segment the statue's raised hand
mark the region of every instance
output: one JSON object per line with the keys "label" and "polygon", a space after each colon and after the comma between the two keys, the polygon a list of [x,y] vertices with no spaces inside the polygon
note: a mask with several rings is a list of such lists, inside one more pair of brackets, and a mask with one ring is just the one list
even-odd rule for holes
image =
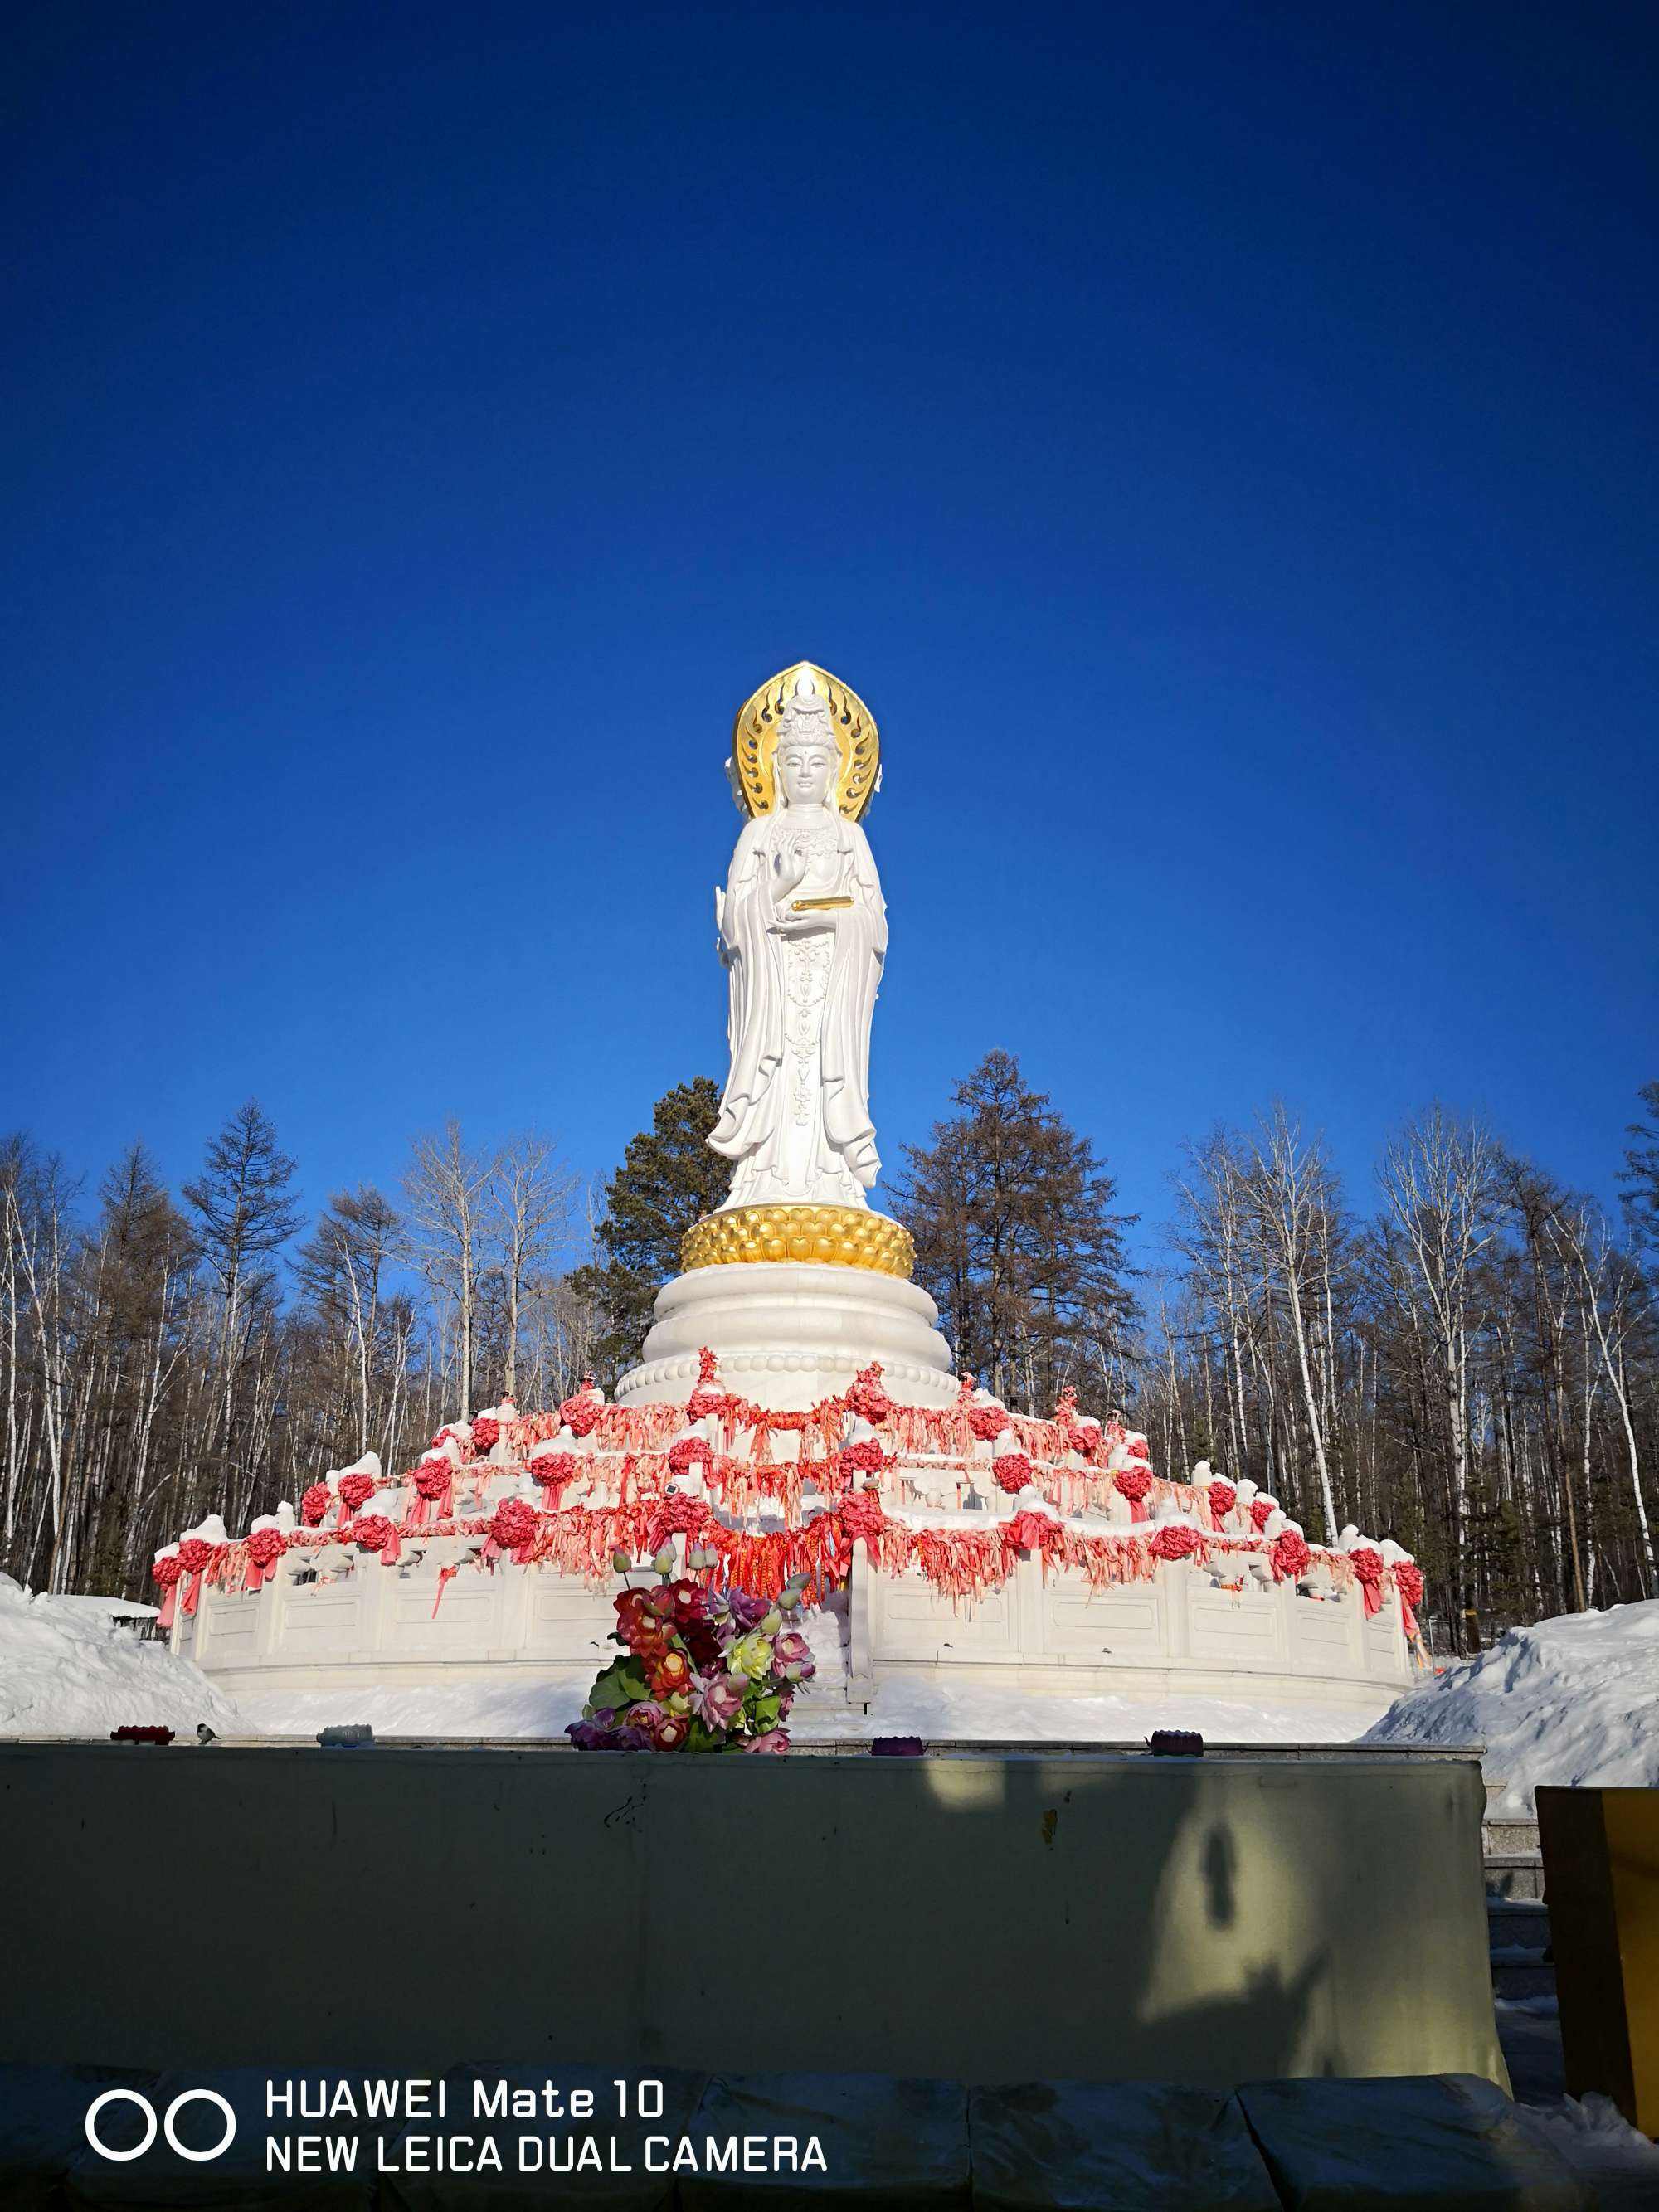
{"label": "statue's raised hand", "polygon": [[805,879],[808,870],[809,858],[804,838],[797,836],[779,851],[775,860],[775,902],[781,903],[791,896]]}

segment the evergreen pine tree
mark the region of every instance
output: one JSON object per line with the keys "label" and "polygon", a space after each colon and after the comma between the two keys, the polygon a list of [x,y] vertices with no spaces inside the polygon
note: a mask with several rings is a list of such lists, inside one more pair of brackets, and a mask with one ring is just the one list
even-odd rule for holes
{"label": "evergreen pine tree", "polygon": [[664,1282],[679,1271],[680,1240],[695,1222],[722,1204],[729,1188],[730,1167],[705,1141],[719,1116],[720,1092],[713,1079],[702,1075],[672,1089],[655,1104],[652,1127],[628,1142],[623,1164],[605,1188],[606,1211],[595,1232],[605,1259],[575,1271],[571,1286],[595,1306],[599,1320],[592,1353],[601,1375],[608,1379],[635,1360],[650,1323],[654,1297]]}
{"label": "evergreen pine tree", "polygon": [[1009,1404],[1047,1414],[1062,1387],[1118,1394],[1126,1330],[1133,1314],[1121,1235],[1132,1218],[1113,1212],[1115,1184],[1091,1147],[1024,1078],[1015,1056],[994,1049],[954,1091],[957,1114],[934,1125],[929,1146],[905,1147],[907,1171],[892,1190],[892,1206],[916,1240],[916,1277],[934,1299],[961,1364]]}

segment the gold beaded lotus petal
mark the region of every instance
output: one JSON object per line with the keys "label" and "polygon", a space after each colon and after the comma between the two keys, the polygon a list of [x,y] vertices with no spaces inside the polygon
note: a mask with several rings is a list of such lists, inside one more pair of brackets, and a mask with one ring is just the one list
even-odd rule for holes
{"label": "gold beaded lotus petal", "polygon": [[867,808],[879,780],[879,739],[877,724],[868,708],[852,689],[817,665],[802,660],[779,672],[752,693],[736,717],[732,744],[734,781],[745,811],[752,817],[769,813],[775,805],[775,759],[780,717],[801,674],[809,672],[828,702],[841,756],[835,803],[846,819],[859,821]]}
{"label": "gold beaded lotus petal", "polygon": [[778,1262],[854,1267],[908,1280],[914,1265],[914,1245],[909,1233],[897,1222],[868,1209],[781,1202],[729,1208],[703,1218],[683,1236],[681,1249],[682,1272],[718,1265]]}

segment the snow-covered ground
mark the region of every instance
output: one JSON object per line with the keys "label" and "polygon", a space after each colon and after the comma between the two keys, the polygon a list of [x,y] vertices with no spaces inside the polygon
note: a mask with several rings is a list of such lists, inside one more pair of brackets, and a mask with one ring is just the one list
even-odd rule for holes
{"label": "snow-covered ground", "polygon": [[[1099,1741],[1139,1742],[1157,1729],[1194,1729],[1212,1742],[1345,1742],[1357,1737],[1367,1725],[1365,1714],[1314,1705],[1267,1706],[1247,1701],[1176,1697],[1146,1702],[1127,1698],[1047,1696],[988,1688],[925,1686],[888,1683],[868,1714],[816,1701],[809,1688],[797,1701],[789,1731],[798,1742],[914,1734],[930,1740],[974,1739],[1021,1741]],[[366,1686],[307,1693],[244,1693],[237,1703],[246,1732],[311,1736],[324,1726],[366,1722],[380,1735],[557,1736],[580,1713],[593,1674],[590,1670],[533,1685],[427,1684],[397,1689]]]}
{"label": "snow-covered ground", "polygon": [[204,1721],[222,1735],[239,1727],[237,1710],[193,1664],[174,1656],[162,1644],[141,1640],[115,1623],[105,1602],[29,1595],[15,1581],[0,1574],[0,1736],[16,1738],[64,1736],[103,1740],[122,1725],[166,1726],[190,1736]]}
{"label": "snow-covered ground", "polygon": [[1534,1812],[1533,1790],[1540,1784],[1659,1784],[1659,1599],[1595,1612],[1560,1616],[1507,1632],[1492,1648],[1471,1660],[1452,1663],[1431,1684],[1402,1696],[1361,1741],[1379,1744],[1486,1745],[1483,1767],[1488,1783],[1505,1785],[1492,1811],[1525,1818]]}
{"label": "snow-covered ground", "polygon": [[[1397,1701],[1368,1731],[1363,1709],[1198,1697],[1048,1696],[960,1682],[887,1682],[870,1713],[848,1713],[838,1697],[835,1623],[826,1615],[819,1644],[824,1694],[801,1696],[791,1727],[799,1741],[911,1734],[930,1740],[1139,1741],[1157,1728],[1198,1730],[1211,1742],[1484,1745],[1486,1778],[1507,1785],[1496,1809],[1525,1816],[1537,1783],[1659,1784],[1659,1599],[1511,1631],[1480,1658],[1459,1663]],[[472,1680],[389,1687],[357,1684],[325,1692],[262,1691],[232,1702],[191,1663],[131,1635],[110,1619],[109,1601],[31,1596],[0,1576],[0,1736],[103,1738],[121,1724],[163,1724],[188,1735],[204,1721],[222,1735],[314,1736],[325,1726],[367,1722],[380,1736],[557,1737],[579,1714],[592,1675],[587,1668],[562,1670],[538,1682]]]}

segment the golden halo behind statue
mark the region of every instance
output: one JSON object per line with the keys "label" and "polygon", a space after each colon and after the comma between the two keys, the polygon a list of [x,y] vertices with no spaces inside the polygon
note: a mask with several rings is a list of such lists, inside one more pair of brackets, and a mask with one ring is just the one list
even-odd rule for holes
{"label": "golden halo behind statue", "polygon": [[809,672],[828,702],[841,757],[835,801],[842,816],[856,823],[867,808],[879,778],[879,740],[877,725],[867,707],[850,688],[815,664],[801,661],[781,672],[751,694],[738,714],[733,731],[732,768],[733,787],[745,811],[752,817],[771,812],[775,804],[775,761],[779,718],[801,673]]}

